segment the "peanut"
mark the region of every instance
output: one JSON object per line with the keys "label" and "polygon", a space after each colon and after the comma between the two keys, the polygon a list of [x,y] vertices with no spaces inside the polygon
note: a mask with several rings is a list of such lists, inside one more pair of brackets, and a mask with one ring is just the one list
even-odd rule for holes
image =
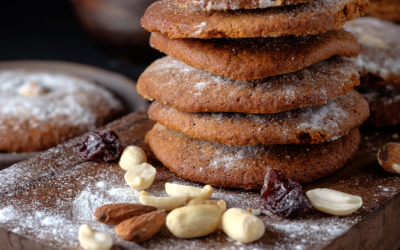
{"label": "peanut", "polygon": [[127,146],[124,150],[122,154],[120,159],[119,164],[121,168],[127,171],[131,169],[133,167],[147,162],[147,157],[145,153],[140,147],[134,146]]}
{"label": "peanut", "polygon": [[79,242],[83,249],[88,250],[110,250],[113,244],[113,241],[110,235],[106,232],[101,231],[93,229],[88,225],[84,224],[80,226],[78,237]]}
{"label": "peanut", "polygon": [[176,209],[169,213],[166,220],[166,225],[173,235],[179,238],[192,238],[199,237],[207,235],[211,233],[217,229],[221,220],[222,213],[216,206],[210,205],[197,205],[195,206],[187,206]]}
{"label": "peanut", "polygon": [[307,192],[306,195],[311,203],[317,210],[333,215],[338,215],[342,216],[351,214],[362,206],[362,201],[361,197],[326,188],[319,189],[314,189]]}
{"label": "peanut", "polygon": [[249,243],[255,241],[259,239],[263,236],[265,232],[265,228],[264,224],[261,219],[257,217],[249,212],[243,209],[237,208],[230,208],[223,214],[222,219],[222,228],[225,233],[231,238],[242,243]]}
{"label": "peanut", "polygon": [[124,176],[125,180],[132,189],[138,190],[142,190],[146,189],[151,186],[155,178],[156,174],[156,169],[149,164],[147,163],[142,163],[142,164],[131,167],[125,174]]}

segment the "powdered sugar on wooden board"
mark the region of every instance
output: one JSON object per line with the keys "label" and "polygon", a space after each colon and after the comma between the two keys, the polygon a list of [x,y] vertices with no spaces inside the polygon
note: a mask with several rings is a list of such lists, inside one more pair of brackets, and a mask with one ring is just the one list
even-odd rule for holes
{"label": "powdered sugar on wooden board", "polygon": [[[81,164],[57,176],[50,177],[33,188],[19,190],[3,198],[0,207],[0,226],[8,228],[13,232],[22,235],[35,238],[40,241],[51,239],[50,244],[58,249],[69,249],[78,247],[77,234],[80,225],[86,223],[97,229],[103,230],[112,234],[115,243],[121,246],[129,248],[135,247],[139,248],[139,245],[121,240],[113,232],[113,227],[104,225],[95,221],[93,211],[98,207],[105,204],[130,202],[138,203],[137,192],[131,189],[124,183],[122,171],[116,166],[88,166],[88,164]],[[333,236],[340,235],[350,226],[336,217],[320,220],[311,226],[307,220],[295,223],[264,215],[262,217],[267,226],[267,230],[283,233],[288,235],[272,244],[279,250],[289,246],[302,247],[302,242],[287,244],[297,238],[304,238],[309,242],[313,240],[317,242],[322,234],[327,239]],[[159,249],[171,249],[177,247],[188,249],[192,247],[197,247],[205,249],[203,239],[185,240],[180,240],[172,236],[165,227],[162,232],[155,238],[142,245]],[[244,192],[238,191],[227,194],[217,189],[212,198],[227,200],[227,207],[261,208],[257,193]],[[197,185],[177,178],[166,171],[159,171],[157,181],[148,191],[151,195],[166,196],[164,189],[164,181],[159,179],[166,179],[174,183],[193,185]],[[221,247],[221,249],[229,249],[238,247],[245,249],[263,248],[269,245],[259,242],[245,245],[234,242],[219,230],[205,241],[225,242],[228,246]],[[48,193],[48,197],[42,198],[43,192]],[[77,180],[73,183],[69,183],[73,179]]]}
{"label": "powdered sugar on wooden board", "polygon": [[[366,134],[360,150],[354,161],[336,175],[341,177],[338,181],[335,176],[306,186],[305,189],[320,187],[326,187],[361,196],[364,203],[363,207],[355,213],[346,217],[331,216],[312,210],[303,217],[292,220],[281,219],[269,213],[262,208],[259,193],[230,189],[215,188],[212,199],[225,199],[228,207],[262,209],[261,217],[266,226],[266,234],[261,240],[250,244],[242,244],[229,239],[220,229],[208,236],[195,239],[179,239],[173,236],[165,226],[153,239],[140,244],[130,243],[118,238],[113,232],[113,227],[96,222],[92,213],[97,206],[117,202],[138,202],[137,191],[130,189],[123,179],[124,171],[115,163],[108,164],[89,162],[82,162],[71,153],[72,141],[60,146],[56,150],[48,151],[47,155],[13,166],[6,170],[0,172],[0,183],[9,183],[0,190],[0,226],[10,231],[58,249],[76,249],[80,246],[77,239],[78,229],[81,224],[86,223],[97,229],[103,230],[112,234],[115,244],[127,248],[178,249],[299,249],[322,248],[359,222],[367,215],[381,206],[400,191],[398,176],[386,173],[377,164],[372,168],[367,167],[375,157],[378,145],[392,136],[388,130],[388,136],[371,133]],[[123,144],[135,144],[144,148],[149,158],[149,162],[157,168],[157,176],[153,185],[147,190],[152,196],[167,196],[164,187],[165,182],[198,186],[202,185],[180,179],[170,172],[157,161],[143,142],[143,134],[137,130],[145,122],[137,122],[138,117],[129,116],[108,127],[116,130],[121,136]],[[50,169],[53,164],[59,164],[57,168],[44,174],[38,174],[36,167],[40,165]],[[348,170],[352,174],[342,175]],[[147,130],[152,126],[148,123]]]}

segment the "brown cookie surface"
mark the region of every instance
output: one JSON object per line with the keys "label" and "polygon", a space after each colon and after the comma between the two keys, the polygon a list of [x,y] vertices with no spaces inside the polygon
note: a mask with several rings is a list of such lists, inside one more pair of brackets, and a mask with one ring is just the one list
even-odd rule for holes
{"label": "brown cookie surface", "polygon": [[368,9],[367,15],[370,16],[375,17],[386,20],[400,22],[400,1],[398,0],[370,0],[370,5]]}
{"label": "brown cookie surface", "polygon": [[158,102],[183,112],[230,112],[253,113],[277,113],[306,106],[323,104],[336,97],[346,94],[359,84],[359,77],[356,66],[350,59],[334,57],[317,63],[304,69],[295,72],[257,80],[247,81],[239,81],[213,74],[187,65],[171,57],[165,57],[156,61],[146,69],[139,79],[137,85],[138,92],[146,98],[151,100],[155,99]]}
{"label": "brown cookie surface", "polygon": [[310,143],[315,144],[333,140],[346,134],[351,130],[362,124],[367,118],[369,114],[368,104],[360,94],[353,90],[348,94],[329,101],[324,105],[307,107],[275,114],[219,113],[186,113],[178,111],[154,101],[148,111],[149,117],[170,129],[180,132],[192,137],[227,144],[236,145],[281,144]]}
{"label": "brown cookie surface", "polygon": [[203,11],[222,10],[227,10],[250,9],[256,9],[260,8],[261,9],[265,8],[297,4],[312,1],[310,0],[256,0],[258,1],[250,0],[191,0],[175,0],[175,2],[179,3],[180,7],[200,7]]}
{"label": "brown cookie surface", "polygon": [[218,38],[237,38],[260,37],[276,37],[288,35],[310,35],[322,33],[335,29],[339,29],[345,22],[351,20],[364,14],[369,4],[368,0],[315,0],[307,3],[295,5],[264,9],[246,10],[222,11],[214,11],[206,12],[197,7],[180,8],[178,3],[171,0],[164,0],[153,3],[146,11],[141,20],[142,26],[150,32],[159,32],[167,35],[171,38],[199,38],[203,39]]}
{"label": "brown cookie surface", "polygon": [[390,22],[370,17],[363,17],[347,23],[344,27],[356,36],[361,46],[361,51],[358,57],[354,61],[358,67],[361,77],[362,82],[368,84],[378,86],[383,86],[400,87],[400,25]]}
{"label": "brown cookie surface", "polygon": [[219,187],[259,190],[262,188],[264,177],[269,166],[281,170],[290,178],[301,183],[310,182],[325,177],[342,168],[355,153],[360,142],[360,135],[358,129],[352,130],[349,134],[334,141],[316,145],[303,144],[277,145],[232,146],[189,137],[183,134],[170,130],[157,123],[145,138],[157,158],[170,170],[182,178]]}
{"label": "brown cookie surface", "polygon": [[291,72],[297,71],[304,68],[335,55],[346,57],[355,57],[359,54],[360,48],[356,38],[350,33],[342,29],[336,31],[332,31],[322,34],[310,36],[289,36],[274,38],[228,39],[213,39],[209,40],[191,39],[170,39],[165,35],[158,33],[152,33],[150,40],[150,44],[157,49],[193,67],[199,68],[218,75],[223,76],[237,80],[254,80]]}
{"label": "brown cookie surface", "polygon": [[49,72],[21,70],[1,70],[0,75],[0,151],[13,152],[33,152],[47,149],[113,120],[122,114],[123,106],[110,92],[90,81],[72,76]]}
{"label": "brown cookie surface", "polygon": [[367,122],[373,125],[378,126],[390,126],[395,125],[400,123],[400,88],[387,89],[383,87],[381,88],[375,88],[365,85],[363,85],[356,89],[364,96],[368,103],[370,108],[370,116],[367,120]]}

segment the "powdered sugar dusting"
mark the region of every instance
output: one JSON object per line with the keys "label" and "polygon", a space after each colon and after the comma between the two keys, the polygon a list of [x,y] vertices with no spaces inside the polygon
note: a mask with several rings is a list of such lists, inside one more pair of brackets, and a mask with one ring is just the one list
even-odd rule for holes
{"label": "powdered sugar dusting", "polygon": [[[143,73],[142,77],[147,79],[147,86],[151,86],[152,92],[146,92],[146,96],[150,96],[160,102],[176,108],[189,109],[197,108],[201,111],[213,110],[211,112],[226,111],[261,113],[280,112],[286,110],[310,105],[321,104],[344,93],[353,87],[358,81],[351,80],[359,77],[356,66],[347,58],[332,58],[315,64],[299,71],[253,81],[239,81],[216,75],[203,70],[194,68],[169,56],[156,61]],[[139,79],[139,84],[143,84]]]}
{"label": "powdered sugar dusting", "polygon": [[[400,192],[399,182],[400,176],[384,173],[376,163],[376,145],[380,145],[387,137],[370,133],[368,137],[364,134],[365,139],[357,156],[357,163],[347,167],[351,174],[339,180],[326,178],[321,182],[304,186],[306,190],[318,187],[324,187],[362,196],[364,204],[362,208],[352,215],[344,217],[332,216],[313,210],[301,218],[289,220],[279,218],[267,212],[262,206],[259,193],[240,190],[216,188],[212,198],[225,200],[228,208],[235,207],[257,209],[261,209],[262,213],[260,217],[266,225],[266,234],[261,240],[248,244],[241,244],[230,239],[219,229],[209,236],[193,239],[177,239],[164,226],[154,238],[139,245],[121,240],[113,232],[113,227],[96,222],[92,213],[96,206],[109,203],[126,202],[138,203],[137,191],[131,190],[122,177],[126,173],[115,163],[80,162],[71,151],[74,140],[42,154],[34,159],[13,166],[0,172],[0,200],[0,226],[4,229],[38,242],[42,242],[57,249],[75,249],[79,247],[77,236],[80,224],[87,223],[96,229],[110,232],[116,245],[129,249],[139,248],[154,249],[256,249],[322,249],[359,222],[370,213],[385,206],[386,202]],[[123,143],[139,145],[144,148],[149,158],[149,162],[158,169],[154,184],[147,190],[151,195],[166,196],[165,182],[169,182],[200,187],[204,185],[181,179],[161,165],[138,136],[137,126],[144,126],[143,123],[131,122],[144,117],[129,116],[110,126],[110,130],[125,127],[120,131]],[[149,122],[147,129],[152,126]],[[393,132],[389,131],[390,137]]]}
{"label": "powdered sugar dusting", "polygon": [[[14,119],[15,123],[14,129],[18,130],[18,123],[25,121],[29,121],[31,127],[38,127],[41,121],[47,121],[51,124],[57,122],[62,124],[87,126],[89,129],[93,129],[96,122],[96,116],[89,108],[87,102],[88,96],[84,97],[85,93],[93,98],[100,98],[114,109],[121,109],[121,103],[112,96],[109,92],[94,84],[84,80],[65,75],[42,72],[33,72],[22,70],[9,70],[0,72],[0,115],[3,119]],[[39,88],[48,90],[48,92],[36,97],[34,96],[22,96],[20,93],[21,88],[32,82],[36,83]]]}
{"label": "powdered sugar dusting", "polygon": [[[129,249],[139,247],[139,245],[121,240],[113,231],[113,227],[96,222],[92,212],[99,206],[111,203],[123,203],[127,202],[138,203],[137,192],[129,188],[123,181],[123,171],[115,167],[100,166],[94,167],[82,164],[56,176],[50,177],[33,187],[11,193],[7,198],[3,196],[0,206],[0,224],[15,233],[41,241],[50,241],[50,245],[59,249],[70,249],[80,246],[77,239],[78,229],[81,224],[86,223],[97,229],[109,232],[116,244]],[[279,249],[291,246],[294,238],[301,237],[318,242],[319,237],[324,236],[324,240],[329,240],[342,233],[358,220],[344,223],[336,217],[321,220],[316,222],[312,220],[293,222],[264,215],[268,213],[260,205],[257,193],[238,191],[226,191],[222,189],[216,188],[212,198],[226,200],[228,207],[261,208],[264,214],[262,218],[267,227],[267,233],[276,232],[285,236],[274,242],[258,242],[244,245],[231,240],[220,230],[204,239],[181,240],[172,236],[165,227],[160,232],[155,239],[144,243],[143,247],[149,246],[159,249],[170,249],[178,247],[182,249],[205,249],[204,242],[214,242],[220,245],[219,249],[231,249],[239,246],[244,249],[250,249],[272,247]],[[155,184],[147,191],[154,195],[165,196],[164,183],[167,181],[179,184],[201,186],[196,184],[177,178],[167,170],[158,168],[158,174]],[[76,177],[81,183],[75,192],[69,191],[74,184],[63,180],[69,180]],[[52,197],[52,192],[58,189],[65,190],[56,197]],[[41,193],[45,191],[50,193],[44,197],[35,195],[36,191]],[[322,225],[310,225],[311,221]],[[17,199],[17,195],[22,195],[21,199]],[[31,200],[28,195],[34,196]]]}
{"label": "powdered sugar dusting", "polygon": [[185,1],[179,0],[181,1],[175,1],[180,3],[184,7],[192,6],[196,6],[201,8],[206,11],[219,10],[227,10],[250,9],[265,8],[286,5],[291,5],[299,3],[308,2],[303,0],[284,1],[276,0],[253,0],[249,2],[238,0],[189,0]]}
{"label": "powdered sugar dusting", "polygon": [[381,20],[377,18],[367,17],[363,17],[347,23],[344,27],[347,30],[351,32],[360,40],[363,36],[368,35],[381,40],[386,44],[386,48],[370,46],[364,43],[360,43],[361,47],[361,53],[357,58],[353,59],[362,75],[370,73],[377,75],[386,80],[391,74],[400,75],[400,25],[387,21]]}
{"label": "powdered sugar dusting", "polygon": [[[352,19],[364,13],[365,9],[361,7],[368,4],[368,0],[317,0],[290,6],[283,6],[279,8],[274,8],[254,9],[250,10],[244,9],[233,11],[203,11],[203,8],[208,9],[213,7],[214,3],[207,1],[200,1],[204,8],[197,6],[181,8],[179,4],[172,0],[164,0],[152,4],[147,10],[142,20],[142,24],[144,28],[150,31],[157,31],[166,34],[171,38],[204,38],[202,39],[229,37],[235,38],[254,37],[277,37],[287,35],[303,35],[324,33],[329,30],[336,29],[348,19]],[[273,5],[273,1],[265,0],[258,0],[258,4],[266,7]],[[199,25],[207,21],[207,26],[199,32]],[[353,9],[352,13],[347,13],[343,10],[347,6]],[[225,5],[217,3],[217,8],[225,8]],[[162,17],[168,17],[168,22],[163,21]],[[281,1],[276,1],[276,3],[281,3]]]}
{"label": "powdered sugar dusting", "polygon": [[301,134],[309,134],[313,137],[318,138],[323,138],[323,141],[330,141],[336,139],[362,124],[368,118],[368,104],[362,96],[353,90],[348,94],[329,101],[326,104],[318,106],[310,106],[275,114],[220,113],[206,113],[202,112],[192,113],[181,112],[165,105],[161,105],[157,102],[152,103],[149,109],[149,117],[169,128],[194,137],[222,143],[236,145],[269,144],[279,144],[298,143],[302,142]]}

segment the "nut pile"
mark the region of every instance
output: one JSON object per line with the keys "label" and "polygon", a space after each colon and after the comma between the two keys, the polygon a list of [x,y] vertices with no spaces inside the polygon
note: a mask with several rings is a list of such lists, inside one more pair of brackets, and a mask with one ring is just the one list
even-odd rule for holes
{"label": "nut pile", "polygon": [[[164,187],[168,197],[158,197],[149,195],[146,191],[139,191],[138,197],[141,204],[122,203],[118,204],[107,204],[97,208],[93,213],[98,222],[110,225],[115,225],[114,232],[121,238],[127,241],[139,243],[150,239],[165,225],[174,236],[180,238],[192,238],[205,236],[215,232],[220,225],[227,236],[241,243],[250,243],[259,239],[265,234],[265,226],[262,220],[257,217],[262,212],[258,209],[251,209],[231,208],[227,210],[225,200],[209,200],[213,194],[214,190],[212,186],[206,185],[202,188],[166,182]],[[308,191],[305,196],[299,183],[287,178],[281,171],[269,168],[265,178],[264,187],[262,191],[262,198],[266,209],[282,217],[295,217],[300,215],[311,207],[309,200],[315,208],[323,212],[334,215],[348,215],[355,211],[363,205],[360,197],[351,195],[328,189],[316,189]],[[144,190],[151,186],[156,176],[156,169],[146,162],[147,158],[145,153],[141,148],[134,146],[128,146],[124,150],[119,161],[120,167],[127,171],[124,177],[128,185],[135,190]],[[82,247],[87,250],[108,250],[113,246],[112,238],[108,233],[96,230],[85,224],[81,226],[78,237]]]}

